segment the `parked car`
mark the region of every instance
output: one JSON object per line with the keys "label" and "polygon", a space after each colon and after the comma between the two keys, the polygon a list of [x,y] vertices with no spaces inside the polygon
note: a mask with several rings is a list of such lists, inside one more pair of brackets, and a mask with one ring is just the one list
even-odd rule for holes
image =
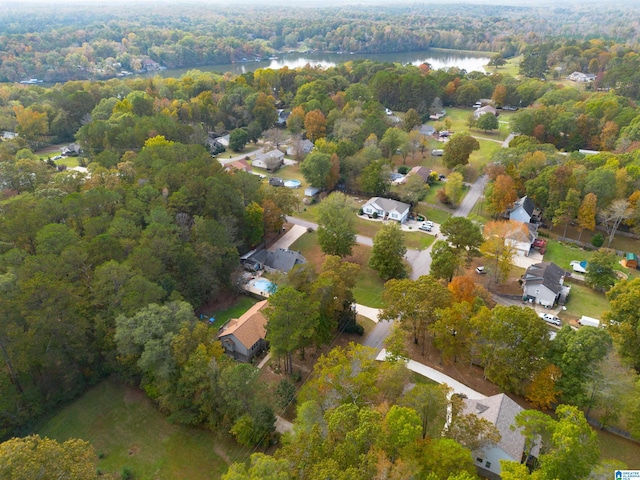
{"label": "parked car", "polygon": [[516,111],[520,108],[516,106],[503,106],[502,109],[508,111]]}
{"label": "parked car", "polygon": [[432,150],[431,155],[434,156],[443,156],[444,152],[444,150],[440,149],[434,149],[436,150]]}
{"label": "parked car", "polygon": [[60,155],[57,155],[53,157],[52,160],[58,160],[64,158]]}
{"label": "parked car", "polygon": [[438,179],[439,181],[443,181],[446,180],[446,176],[443,174],[439,174]]}
{"label": "parked car", "polygon": [[543,313],[542,315],[541,313],[541,317],[545,322],[550,323],[557,326],[561,326],[562,324],[561,320],[557,317],[551,314],[547,313]]}
{"label": "parked car", "polygon": [[487,272],[486,268],[483,266],[479,266],[474,270],[479,274],[486,274]]}
{"label": "parked car", "polygon": [[431,232],[432,229],[434,225],[433,222],[429,221],[425,221],[419,226],[419,230],[430,232]]}

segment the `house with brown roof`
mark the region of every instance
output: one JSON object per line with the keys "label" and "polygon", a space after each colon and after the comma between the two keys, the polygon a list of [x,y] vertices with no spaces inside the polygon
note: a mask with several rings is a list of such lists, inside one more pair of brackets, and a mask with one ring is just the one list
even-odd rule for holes
{"label": "house with brown roof", "polygon": [[218,337],[226,353],[236,359],[243,362],[250,362],[255,356],[267,347],[266,334],[266,328],[267,320],[261,311],[267,304],[266,300],[257,303],[239,318],[230,320],[223,328]]}
{"label": "house with brown roof", "polygon": [[420,176],[425,183],[427,182],[431,173],[431,170],[425,167],[421,166],[414,166],[403,179],[402,183],[406,182],[409,175],[416,175]]}
{"label": "house with brown roof", "polygon": [[225,170],[230,171],[237,170],[241,170],[245,172],[250,173],[252,172],[252,168],[250,164],[245,160],[244,159],[240,159],[226,164],[225,166]]}

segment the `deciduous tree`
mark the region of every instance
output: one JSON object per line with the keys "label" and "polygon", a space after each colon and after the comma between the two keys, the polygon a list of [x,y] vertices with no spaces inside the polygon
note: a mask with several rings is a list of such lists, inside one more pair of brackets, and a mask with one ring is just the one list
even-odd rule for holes
{"label": "deciduous tree", "polygon": [[458,165],[467,165],[469,162],[469,158],[472,152],[479,149],[480,145],[478,141],[470,135],[463,133],[453,134],[449,141],[445,144],[443,157],[442,158],[443,163],[447,168],[452,169]]}
{"label": "deciduous tree", "polygon": [[579,234],[578,240],[580,240],[583,230],[587,229],[591,231],[595,230],[597,209],[597,199],[596,195],[592,193],[588,193],[584,198],[578,212],[577,218]]}
{"label": "deciduous tree", "polygon": [[445,186],[445,192],[447,197],[454,206],[458,205],[464,191],[463,175],[458,172],[452,172],[448,177]]}
{"label": "deciduous tree", "polygon": [[322,201],[318,207],[318,240],[323,252],[328,255],[336,255],[343,257],[351,254],[352,249],[356,242],[355,229],[355,214],[349,205],[348,198],[342,193],[338,192],[334,192]]}
{"label": "deciduous tree", "polygon": [[602,248],[595,252],[589,261],[587,270],[585,277],[587,284],[596,290],[601,291],[607,291],[615,284],[617,277],[613,267],[617,264],[618,260],[617,254],[613,249]]}
{"label": "deciduous tree", "polygon": [[503,175],[499,175],[490,187],[486,195],[487,201],[487,210],[495,217],[497,217],[511,207],[517,199],[517,194],[514,181],[511,176],[505,174]]}
{"label": "deciduous tree", "polygon": [[447,237],[447,241],[453,246],[457,253],[466,257],[468,263],[472,258],[480,255],[479,247],[484,241],[480,227],[476,223],[465,217],[449,217],[441,226],[441,233]]}
{"label": "deciduous tree", "polygon": [[306,130],[307,136],[314,143],[317,139],[325,137],[326,133],[326,118],[322,111],[318,110],[312,110],[305,115],[304,122],[304,126]]}
{"label": "deciduous tree", "polygon": [[377,271],[381,278],[388,280],[392,278],[402,278],[406,276],[406,267],[404,261],[404,256],[407,250],[404,241],[404,236],[398,223],[392,222],[388,222],[381,228],[375,236],[373,242],[373,249],[368,263],[371,268]]}
{"label": "deciduous tree", "polygon": [[0,444],[0,478],[10,480],[31,480],[35,479],[50,480],[57,480],[62,478],[87,479],[97,479],[97,457],[88,441],[77,439],[71,439],[61,443],[48,438],[42,438],[37,435],[32,435],[22,438],[13,438]]}
{"label": "deciduous tree", "polygon": [[462,258],[447,241],[441,240],[437,240],[434,244],[431,252],[432,264],[431,262],[430,274],[437,278],[451,281],[462,261]]}

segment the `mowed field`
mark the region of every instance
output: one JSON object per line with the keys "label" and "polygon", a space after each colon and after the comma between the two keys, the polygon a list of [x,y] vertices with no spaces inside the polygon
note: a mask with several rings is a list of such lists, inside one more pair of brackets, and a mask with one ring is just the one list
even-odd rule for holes
{"label": "mowed field", "polygon": [[70,438],[80,438],[91,442],[99,458],[98,468],[105,473],[120,474],[125,467],[129,469],[136,480],[162,480],[187,479],[194,480],[217,479],[225,472],[231,462],[242,460],[246,453],[228,435],[172,424],[154,406],[140,390],[123,384],[113,379],[106,379],[50,418],[36,433],[62,442]]}

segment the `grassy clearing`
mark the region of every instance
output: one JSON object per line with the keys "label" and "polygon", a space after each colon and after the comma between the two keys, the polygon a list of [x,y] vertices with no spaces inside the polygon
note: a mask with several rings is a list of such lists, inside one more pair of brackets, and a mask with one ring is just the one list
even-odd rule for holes
{"label": "grassy clearing", "polygon": [[423,203],[419,203],[414,209],[415,212],[424,216],[428,219],[436,223],[441,224],[448,219],[452,215],[449,211],[442,209],[430,206]]}
{"label": "grassy clearing", "polygon": [[571,261],[576,260],[580,261],[585,260],[589,260],[594,253],[591,251],[585,250],[576,245],[568,243],[563,243],[549,239],[547,241],[547,248],[544,257],[544,261],[552,262],[564,269],[569,271],[573,271],[570,265]]}
{"label": "grassy clearing", "polygon": [[602,314],[610,309],[610,304],[603,293],[597,292],[587,286],[567,282],[571,289],[566,306],[567,310],[561,313],[562,317],[577,319],[585,315],[597,318],[602,318]]}
{"label": "grassy clearing", "polygon": [[226,309],[215,312],[211,315],[215,320],[212,324],[212,328],[219,328],[226,324],[230,320],[234,318],[238,318],[252,307],[258,300],[248,296],[240,296],[236,304]]}
{"label": "grassy clearing", "polygon": [[428,248],[435,240],[434,236],[424,232],[414,231],[416,232],[404,232],[405,244],[407,248],[411,249],[422,250]]}
{"label": "grassy clearing", "polygon": [[615,459],[623,461],[627,466],[628,469],[640,469],[640,444],[623,438],[617,435],[598,429],[597,432],[600,445],[601,454],[601,458],[606,459]]}
{"label": "grassy clearing", "polygon": [[481,171],[491,160],[495,151],[501,148],[501,144],[490,140],[479,139],[480,149],[472,153],[469,160],[470,165]]}
{"label": "grassy clearing", "polygon": [[164,479],[187,478],[195,480],[217,478],[226,470],[229,463],[225,458],[232,460],[241,459],[241,449],[227,436],[193,428],[171,424],[152,404],[141,391],[122,384],[113,379],[108,379],[89,390],[82,396],[61,410],[47,421],[36,433],[62,442],[70,438],[81,438],[91,442],[97,454],[101,456],[97,467],[105,473],[119,474],[124,466],[128,467],[137,479]]}
{"label": "grassy clearing", "polygon": [[518,77],[520,63],[523,57],[521,54],[520,56],[514,57],[507,59],[507,63],[502,66],[497,68],[493,67],[485,66],[486,73],[495,73],[503,75],[510,75],[514,77]]}

